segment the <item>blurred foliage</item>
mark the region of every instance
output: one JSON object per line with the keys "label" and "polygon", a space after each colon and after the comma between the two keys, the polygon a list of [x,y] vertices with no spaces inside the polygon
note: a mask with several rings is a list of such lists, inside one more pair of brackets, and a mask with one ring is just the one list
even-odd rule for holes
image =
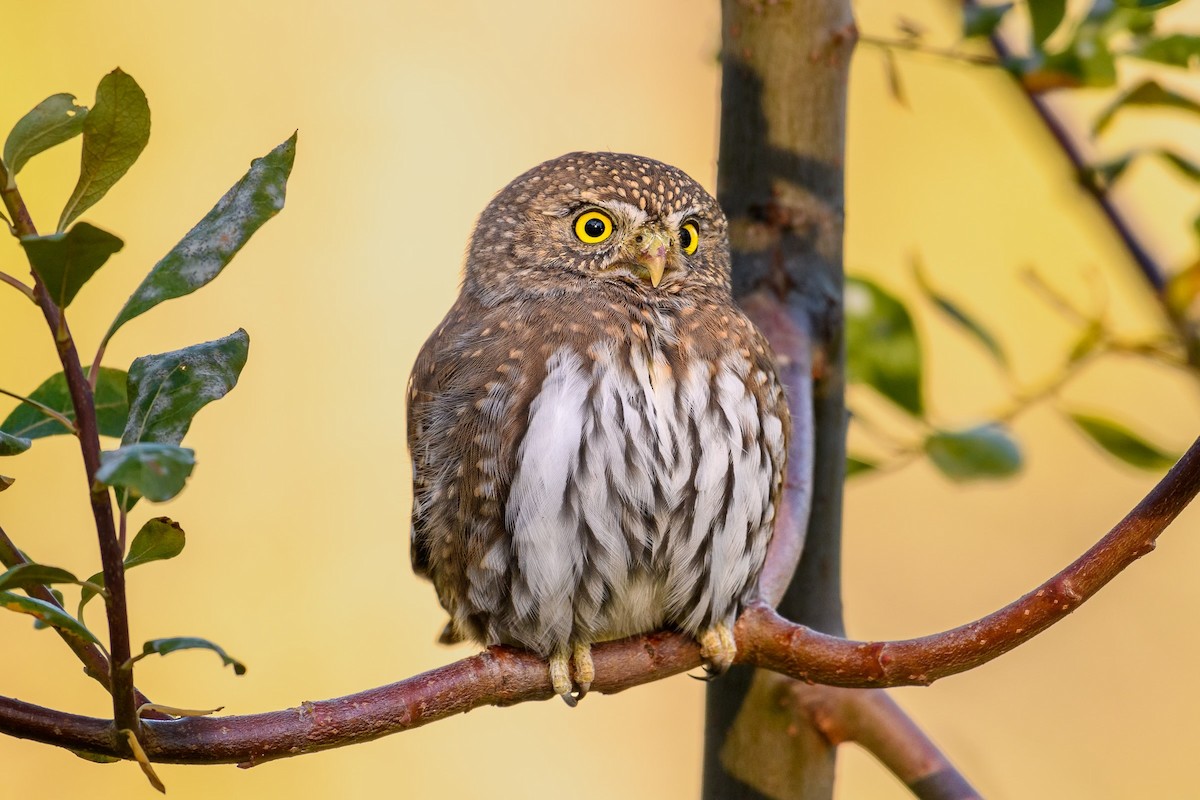
{"label": "blurred foliage", "polygon": [[[894,291],[861,277],[848,277],[846,291],[848,379],[878,395],[907,421],[907,433],[897,434],[856,408],[851,411],[856,426],[884,455],[852,454],[847,462],[848,478],[902,467],[925,455],[947,478],[957,481],[1002,478],[1017,474],[1022,466],[1021,449],[1010,423],[1033,404],[1050,403],[1097,451],[1133,468],[1161,472],[1178,456],[1098,409],[1087,414],[1064,407],[1057,396],[1085,364],[1115,353],[1149,359],[1183,371],[1200,383],[1200,257],[1179,269],[1165,269],[1134,252],[1149,289],[1157,295],[1165,334],[1130,342],[1111,328],[1103,309],[1081,312],[1033,273],[1028,276],[1040,295],[1079,329],[1074,343],[1062,353],[1058,370],[1030,386],[1014,386],[995,417],[960,427],[932,416],[922,393],[926,354],[920,338],[920,318],[928,311],[943,316],[964,336],[973,340],[1012,386],[1010,355],[1003,347],[1003,331],[991,332],[965,305],[936,286],[919,260],[914,258],[913,277],[922,297],[911,305]],[[1192,116],[1200,115],[1200,102],[1175,88],[1181,77],[1194,79],[1200,64],[1200,34],[1159,30],[1157,12],[1174,3],[1095,0],[1074,16],[1065,0],[1032,0],[984,5],[968,1],[963,8],[961,40],[952,50],[925,45],[920,27],[905,19],[898,24],[899,38],[885,40],[865,34],[863,42],[883,48],[888,81],[896,101],[907,104],[894,53],[921,52],[986,68],[1004,68],[1019,89],[1037,103],[1044,93],[1106,88],[1113,95],[1091,121],[1091,136],[1102,136],[1116,117],[1143,108],[1168,109]],[[1200,165],[1169,143],[1155,141],[1099,163],[1078,163],[1081,183],[1117,221],[1117,211],[1107,203],[1107,194],[1136,158],[1159,158],[1185,179],[1200,184]],[[1141,61],[1140,77],[1128,87],[1118,87],[1118,63],[1125,59]],[[1074,161],[1079,155],[1061,131],[1052,131]],[[993,56],[981,51],[977,40],[992,37]],[[1200,219],[1192,224],[1200,241]]]}

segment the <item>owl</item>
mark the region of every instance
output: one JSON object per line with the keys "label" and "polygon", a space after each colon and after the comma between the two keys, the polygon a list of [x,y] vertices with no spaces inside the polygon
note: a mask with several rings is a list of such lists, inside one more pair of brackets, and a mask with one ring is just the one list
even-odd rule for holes
{"label": "owl", "polygon": [[670,627],[696,637],[710,675],[727,670],[737,652],[731,625],[756,590],[779,500],[789,431],[788,409],[774,360],[764,338],[732,301],[726,219],[714,198],[684,172],[649,158],[625,154],[576,152],[545,162],[513,180],[485,208],[472,235],[458,300],[425,344],[412,369],[408,398],[408,440],[413,462],[412,566],[431,580],[450,619],[442,639],[519,646],[545,658],[554,691],[573,706],[595,680],[590,644]]}

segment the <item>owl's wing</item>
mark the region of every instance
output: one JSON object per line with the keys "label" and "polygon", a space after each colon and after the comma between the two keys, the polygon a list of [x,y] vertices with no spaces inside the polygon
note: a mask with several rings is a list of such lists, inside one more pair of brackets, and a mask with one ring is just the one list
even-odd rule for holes
{"label": "owl's wing", "polygon": [[[495,545],[506,536],[505,509],[517,448],[527,426],[529,404],[541,377],[524,356],[533,356],[537,327],[521,321],[513,308],[485,308],[468,296],[462,296],[426,343],[414,365],[409,390],[408,436],[413,465],[414,491],[411,558],[414,571],[433,580],[443,606],[458,618],[497,599],[491,596],[503,588],[476,571],[497,569]],[[476,596],[466,597],[468,584]]]}

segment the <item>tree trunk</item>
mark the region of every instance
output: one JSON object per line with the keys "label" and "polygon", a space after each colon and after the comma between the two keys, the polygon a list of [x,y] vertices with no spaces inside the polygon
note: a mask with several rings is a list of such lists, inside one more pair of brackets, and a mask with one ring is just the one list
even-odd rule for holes
{"label": "tree trunk", "polygon": [[[740,297],[766,290],[792,314],[805,316],[815,337],[813,403],[816,442],[812,510],[803,557],[779,609],[786,617],[831,634],[843,634],[840,582],[840,533],[845,454],[844,357],[842,339],[843,164],[849,60],[856,36],[849,0],[795,0],[791,2],[723,0],[723,73],[718,198],[730,220],[734,291]],[[834,748],[788,701],[788,678],[739,666],[708,687],[703,796],[709,800],[736,798],[830,798],[833,790]]]}

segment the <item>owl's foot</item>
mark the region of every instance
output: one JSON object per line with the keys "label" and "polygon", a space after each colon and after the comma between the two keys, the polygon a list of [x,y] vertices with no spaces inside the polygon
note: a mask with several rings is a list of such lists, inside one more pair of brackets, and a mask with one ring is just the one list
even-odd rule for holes
{"label": "owl's foot", "polygon": [[[549,658],[549,672],[553,690],[568,706],[573,707],[587,694],[595,677],[594,667],[589,644],[576,643],[570,655],[565,651],[557,651]],[[571,681],[572,661],[574,665],[575,683]]]}
{"label": "owl's foot", "polygon": [[709,677],[716,677],[726,672],[732,664],[737,653],[737,646],[730,626],[725,623],[719,623],[700,632],[698,639],[701,646],[701,654],[706,672]]}

